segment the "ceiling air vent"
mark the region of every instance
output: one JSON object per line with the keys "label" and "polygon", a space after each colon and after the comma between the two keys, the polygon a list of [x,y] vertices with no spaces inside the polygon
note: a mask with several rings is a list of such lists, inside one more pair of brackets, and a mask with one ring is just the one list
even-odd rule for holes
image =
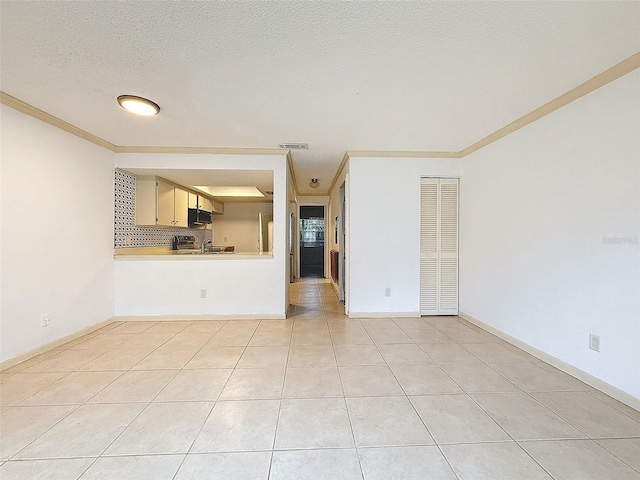
{"label": "ceiling air vent", "polygon": [[304,149],[304,150],[308,149],[308,144],[306,143],[301,143],[297,142],[299,143],[283,143],[279,144],[280,149],[281,148],[290,149]]}

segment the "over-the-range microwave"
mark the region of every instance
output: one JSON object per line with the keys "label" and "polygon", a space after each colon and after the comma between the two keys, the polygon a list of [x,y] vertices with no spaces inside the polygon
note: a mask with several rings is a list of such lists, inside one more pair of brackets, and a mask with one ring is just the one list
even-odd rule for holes
{"label": "over-the-range microwave", "polygon": [[197,225],[212,224],[212,213],[208,211],[192,208],[188,208],[188,225]]}

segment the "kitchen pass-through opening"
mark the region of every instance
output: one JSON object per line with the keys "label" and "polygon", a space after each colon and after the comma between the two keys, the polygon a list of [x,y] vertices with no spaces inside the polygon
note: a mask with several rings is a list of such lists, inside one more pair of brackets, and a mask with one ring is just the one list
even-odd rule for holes
{"label": "kitchen pass-through opening", "polygon": [[299,227],[300,233],[300,277],[306,277],[313,276],[324,277],[324,257],[325,231],[324,206],[300,206],[300,213]]}

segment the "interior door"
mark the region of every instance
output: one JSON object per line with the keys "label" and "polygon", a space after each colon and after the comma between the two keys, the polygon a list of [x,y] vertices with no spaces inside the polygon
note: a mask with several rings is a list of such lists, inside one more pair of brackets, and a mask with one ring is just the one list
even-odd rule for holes
{"label": "interior door", "polygon": [[421,315],[458,315],[458,212],[459,180],[453,179],[421,178],[421,185],[420,252],[420,276],[421,280],[420,295],[420,309]]}

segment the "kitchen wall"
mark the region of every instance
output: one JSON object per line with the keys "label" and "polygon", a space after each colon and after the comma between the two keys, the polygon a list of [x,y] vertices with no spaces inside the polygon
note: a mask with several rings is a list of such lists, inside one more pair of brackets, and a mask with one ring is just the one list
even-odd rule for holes
{"label": "kitchen wall", "polygon": [[135,205],[136,175],[119,169],[115,169],[114,180],[115,209],[114,214],[114,248],[122,248],[164,246],[171,245],[174,235],[188,235],[195,236],[198,245],[204,240],[212,240],[212,228],[202,229],[174,228],[166,227],[152,227],[136,226],[135,221]]}
{"label": "kitchen wall", "polygon": [[[635,397],[640,400],[640,375],[634,370],[640,361],[640,137],[640,71],[636,70],[464,159],[460,238],[460,310],[484,323],[573,366]],[[590,332],[601,336],[600,354],[588,348]]]}
{"label": "kitchen wall", "polygon": [[214,215],[213,222],[215,233],[213,237],[213,241],[215,245],[234,245],[237,252],[258,252],[259,224],[259,213],[273,213],[273,203],[231,203],[227,202],[225,205],[224,215]]}
{"label": "kitchen wall", "polygon": [[[432,159],[365,157],[351,157],[349,161],[349,242],[348,259],[349,267],[348,298],[349,316],[396,316],[419,315],[420,269],[419,235],[420,203],[420,176],[458,177],[460,173],[461,159]],[[464,201],[464,183],[461,182],[461,201]],[[391,288],[391,297],[385,297],[385,288]]]}
{"label": "kitchen wall", "polygon": [[[6,360],[112,317],[114,312],[113,229],[113,153],[3,105],[0,109],[2,128],[2,142],[0,147],[1,183],[0,223],[1,319],[0,361]],[[51,321],[49,327],[41,327],[42,314],[49,314]]]}
{"label": "kitchen wall", "polygon": [[[144,260],[140,261],[115,260],[115,311],[118,316],[175,315],[242,316],[255,315],[264,318],[283,318],[287,310],[288,272],[288,252],[286,248],[288,193],[286,155],[147,154],[116,154],[115,166],[124,170],[131,168],[172,169],[177,165],[182,169],[258,170],[272,169],[274,173],[274,248],[272,257],[238,258],[231,256],[209,260],[203,259]],[[200,298],[200,289],[207,289],[207,298]],[[214,217],[214,235],[217,235],[216,221]]]}

